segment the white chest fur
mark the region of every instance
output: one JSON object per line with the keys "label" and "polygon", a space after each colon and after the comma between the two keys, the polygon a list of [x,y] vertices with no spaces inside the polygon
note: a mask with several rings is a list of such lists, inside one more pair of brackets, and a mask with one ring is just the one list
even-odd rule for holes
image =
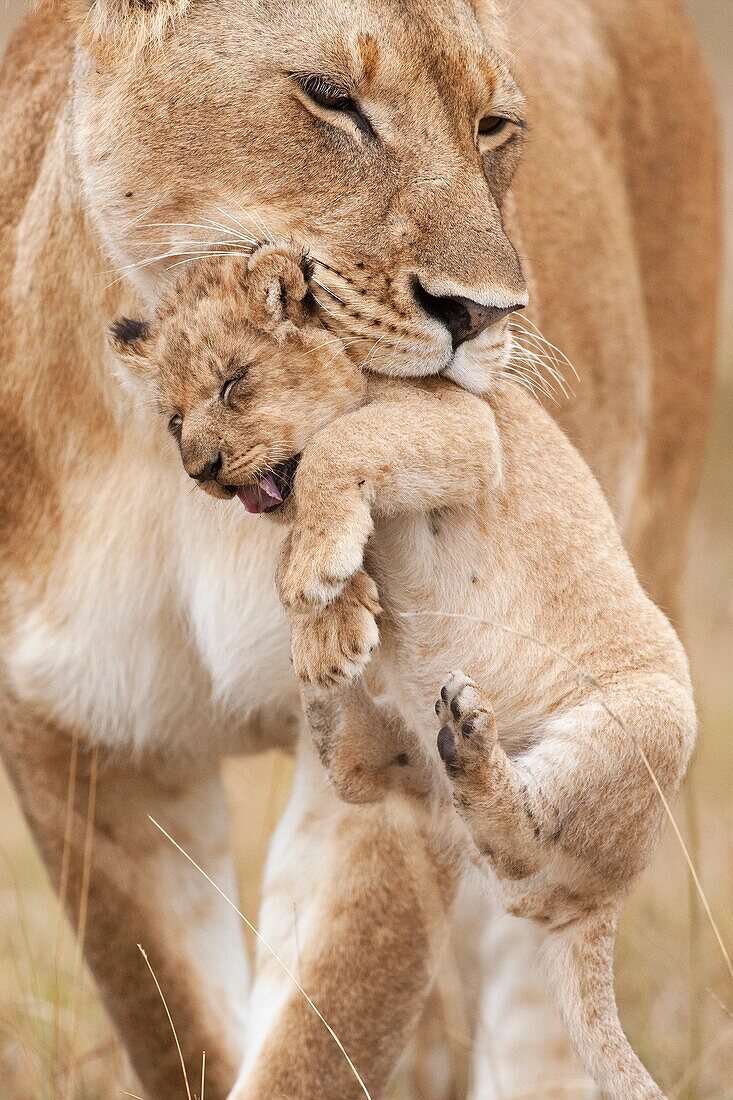
{"label": "white chest fur", "polygon": [[90,483],[71,483],[64,487],[65,518],[60,547],[39,597],[37,588],[18,583],[13,594],[14,630],[6,645],[7,666],[18,694],[41,705],[68,728],[79,728],[93,741],[136,751],[164,748],[207,754],[247,747],[245,727],[248,716],[265,708],[283,715],[297,706],[297,692],[289,657],[289,635],[272,580],[282,531],[264,518],[248,516],[238,501],[216,503],[187,481],[174,455],[151,449],[132,437]]}

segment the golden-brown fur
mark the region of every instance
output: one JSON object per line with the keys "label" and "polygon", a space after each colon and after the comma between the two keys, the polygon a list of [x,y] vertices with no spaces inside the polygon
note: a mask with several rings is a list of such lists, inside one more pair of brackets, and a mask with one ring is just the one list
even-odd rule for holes
{"label": "golden-brown fur", "polygon": [[[600,1086],[621,1100],[662,1096],[622,1036],[612,991],[612,951],[620,901],[648,857],[658,834],[664,806],[646,768],[651,768],[667,797],[678,788],[692,748],[696,723],[686,659],[673,630],[637,582],[607,504],[587,467],[550,419],[530,398],[495,379],[484,405],[442,380],[407,383],[365,377],[335,348],[322,348],[317,322],[302,307],[308,296],[298,249],[270,246],[245,261],[238,257],[206,261],[199,276],[180,277],[153,323],[132,327],[143,336],[116,344],[167,418],[180,409],[179,446],[186,463],[188,424],[215,434],[222,458],[213,484],[236,487],[264,476],[284,457],[303,450],[292,497],[279,507],[293,522],[279,576],[279,589],[292,615],[294,664],[307,684],[306,709],[319,754],[343,798],[368,802],[421,777],[427,794],[430,758],[421,758],[428,708],[447,667],[458,662],[471,669],[481,688],[461,673],[450,674],[437,699],[438,748],[448,770],[456,806],[511,911],[551,928],[547,954],[571,1035]],[[240,317],[236,360],[249,366],[228,400],[220,371],[233,360],[228,317]],[[376,577],[383,604],[380,651],[374,655],[379,604],[363,565]],[[290,418],[290,454],[282,450],[282,413]],[[323,689],[356,678],[366,668],[365,683],[324,693]],[[384,914],[383,925],[398,936],[402,917]],[[243,448],[252,458],[243,466],[229,460]],[[190,398],[179,399],[182,378]]]}
{"label": "golden-brown fur", "polygon": [[[512,251],[497,222],[501,172],[486,186],[468,134],[467,102],[499,69],[477,72],[474,62],[481,40],[469,9],[459,4],[382,4],[368,11],[312,0],[263,21],[249,2],[149,8],[103,0],[91,7],[73,4],[81,33],[52,4],[26,17],[9,46],[0,77],[0,445],[2,449],[0,595],[5,730],[22,723],[25,739],[2,736],[2,749],[31,818],[53,769],[23,765],[47,726],[86,745],[108,744],[129,784],[160,770],[158,750],[174,756],[194,789],[200,759],[292,740],[298,698],[288,675],[284,630],[263,563],[275,559],[278,539],[252,527],[226,525],[204,494],[189,495],[177,459],[144,432],[106,364],[105,328],[114,317],[158,295],[169,261],[128,270],[125,265],[243,232],[261,238],[259,215],[276,235],[297,234],[324,263],[320,297],[339,333],[368,337],[352,351],[381,369],[436,362],[446,355],[446,336],[425,320],[404,288],[416,265],[431,288],[463,288],[474,296],[519,287]],[[605,488],[648,587],[665,608],[675,609],[709,397],[717,274],[716,142],[709,90],[681,7],[677,0],[529,0],[505,23],[486,2],[476,6],[482,30],[517,70],[527,102],[528,142],[503,217],[532,283],[531,317],[580,370],[577,397],[557,413]],[[363,82],[390,136],[389,153],[365,169],[346,131],[330,129],[296,102],[281,70],[320,65],[326,57],[363,65]],[[128,1013],[129,991],[141,978],[130,953],[90,949],[90,956],[126,1045],[151,1094],[167,1097],[181,1085],[174,1064],[166,1081],[170,1033]],[[159,929],[172,921],[171,896],[131,878],[124,908],[152,897]],[[34,825],[49,866],[58,878],[59,819],[37,816]],[[119,908],[101,878],[93,876],[91,921],[103,925]],[[221,1045],[201,1013],[191,1011],[186,1049]],[[172,975],[188,966],[169,935],[161,945]],[[380,1011],[389,1014],[400,969],[384,974]],[[206,588],[244,563],[246,575],[223,594]],[[377,918],[365,905],[352,913],[355,936]],[[219,674],[229,651],[236,654],[243,681]],[[230,620],[207,627],[204,608],[231,609]],[[123,831],[114,858],[135,864]],[[364,1018],[363,1052],[368,1059],[372,1015]],[[145,823],[149,803],[126,807]],[[328,890],[337,907],[341,882],[335,876]],[[280,1048],[277,1057],[295,1060],[303,1051]],[[240,593],[250,590],[259,598],[240,607]],[[405,1042],[394,1029],[394,1060]],[[404,974],[421,965],[405,954]]]}

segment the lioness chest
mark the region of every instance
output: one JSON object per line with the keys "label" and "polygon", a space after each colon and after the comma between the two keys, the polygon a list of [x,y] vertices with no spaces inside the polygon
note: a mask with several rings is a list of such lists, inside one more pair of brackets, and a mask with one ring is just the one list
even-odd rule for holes
{"label": "lioness chest", "polygon": [[268,738],[285,740],[298,700],[290,659],[288,630],[275,593],[273,574],[282,532],[275,525],[247,515],[236,500],[229,504],[212,501],[186,479],[175,456],[152,455],[132,433],[106,468],[95,472],[93,483],[84,475],[62,487],[64,529],[40,590],[26,574],[12,577],[8,592],[12,608],[4,648],[7,669],[19,696],[44,707],[64,726],[105,745],[138,752],[168,748],[196,755],[258,748],[248,727],[253,717],[268,724]]}

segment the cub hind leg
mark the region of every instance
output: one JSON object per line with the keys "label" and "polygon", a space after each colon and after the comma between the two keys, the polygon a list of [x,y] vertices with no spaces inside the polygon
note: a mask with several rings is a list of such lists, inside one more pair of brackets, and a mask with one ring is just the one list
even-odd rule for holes
{"label": "cub hind leg", "polygon": [[481,854],[487,858],[501,879],[523,880],[540,869],[541,855],[536,829],[523,802],[522,789],[514,767],[499,743],[496,722],[491,705],[477,686],[466,675],[452,672],[441,689],[435,710],[442,724],[438,737],[438,750],[453,784],[454,802]]}
{"label": "cub hind leg", "polygon": [[397,715],[375,705],[362,683],[355,681],[343,687],[323,689],[310,685],[302,689],[304,707],[312,738],[332,786],[343,801],[358,804],[378,801],[392,790],[421,797],[427,795],[431,787],[432,770],[417,736],[407,729]]}
{"label": "cub hind leg", "polygon": [[[581,1059],[598,1084],[618,1100],[659,1100],[663,1095],[630,1046],[619,1021],[613,985],[613,949],[621,897],[633,874],[633,865],[627,866],[624,880],[603,847],[608,847],[608,834],[620,818],[628,822],[622,797],[608,798],[619,774],[624,775],[640,825],[649,835],[655,833],[648,804],[651,792],[631,780],[630,754],[637,750],[624,722],[632,715],[640,742],[664,730],[665,734],[688,738],[693,720],[684,688],[664,675],[648,676],[634,684],[615,685],[602,706],[582,703],[567,720],[581,749],[573,769],[566,755],[561,772],[534,763],[534,801],[528,784],[529,772],[522,774],[501,747],[491,706],[479,688],[465,675],[454,672],[443,687],[435,709],[442,723],[437,743],[454,789],[454,801],[478,848],[498,878],[504,904],[511,913],[533,918],[548,929],[542,954],[567,1027]],[[547,833],[548,821],[562,821],[567,806],[583,802],[578,828],[581,844]],[[622,716],[617,724],[624,737],[612,746],[614,705]],[[557,754],[551,743],[543,745],[543,753]],[[570,775],[578,787],[562,788]],[[595,751],[600,737],[606,757]],[[600,791],[592,792],[600,773]],[[612,847],[620,847],[615,833]]]}

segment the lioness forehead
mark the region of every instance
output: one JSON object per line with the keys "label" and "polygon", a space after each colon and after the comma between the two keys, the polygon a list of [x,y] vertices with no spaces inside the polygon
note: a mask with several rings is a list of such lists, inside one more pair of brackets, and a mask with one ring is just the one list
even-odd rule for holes
{"label": "lioness forehead", "polygon": [[373,4],[345,3],[341,0],[319,0],[305,4],[295,1],[278,7],[279,14],[265,23],[264,38],[275,62],[286,71],[322,71],[360,87],[362,91],[398,83],[404,92],[420,85],[437,85],[453,96],[486,90],[490,93],[508,75],[495,50],[498,44],[493,35],[491,43],[479,25],[473,6],[465,0],[385,0]]}

